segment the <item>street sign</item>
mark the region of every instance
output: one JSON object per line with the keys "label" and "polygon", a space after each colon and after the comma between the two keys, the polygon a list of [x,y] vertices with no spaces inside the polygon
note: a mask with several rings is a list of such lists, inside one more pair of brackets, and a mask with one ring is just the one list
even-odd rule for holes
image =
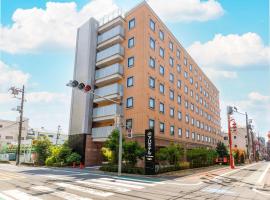
{"label": "street sign", "polygon": [[145,147],[146,151],[145,156],[145,174],[147,175],[151,175],[155,174],[155,143],[154,130],[152,129],[149,129],[145,130]]}

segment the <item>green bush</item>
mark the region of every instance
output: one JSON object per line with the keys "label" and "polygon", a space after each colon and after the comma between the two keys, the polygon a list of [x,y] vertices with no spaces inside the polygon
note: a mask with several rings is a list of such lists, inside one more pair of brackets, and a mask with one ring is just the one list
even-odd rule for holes
{"label": "green bush", "polygon": [[35,152],[38,154],[37,161],[38,164],[40,165],[44,165],[46,160],[50,155],[50,148],[52,145],[50,141],[47,137],[39,137],[38,139],[33,141],[33,145],[34,151]]}
{"label": "green bush", "polygon": [[176,145],[173,143],[172,142],[169,146],[159,149],[156,154],[157,161],[161,163],[167,162],[171,165],[179,165],[179,161],[183,156],[183,149],[178,144]]}
{"label": "green bush", "polygon": [[181,170],[185,169],[189,169],[190,167],[190,163],[188,162],[181,162],[180,161],[179,166]]}
{"label": "green bush", "polygon": [[53,166],[54,163],[56,163],[56,160],[54,156],[50,156],[52,157],[48,157],[45,162],[45,165],[48,166]]}
{"label": "green bush", "polygon": [[79,153],[74,152],[72,153],[68,156],[66,160],[67,164],[72,164],[74,162],[77,164],[79,164],[81,160],[81,155],[77,154]]}
{"label": "green bush", "polygon": [[[127,165],[123,165],[122,168],[122,173],[138,174],[144,174],[144,168],[136,167],[131,167]],[[113,172],[117,172],[118,171],[118,167],[117,165],[109,164],[105,164],[107,165],[102,165],[100,168],[101,171]]]}
{"label": "green bush", "polygon": [[217,154],[215,150],[203,148],[194,148],[187,151],[187,159],[190,163],[191,168],[205,167],[208,166],[215,164],[215,159],[217,156]]}
{"label": "green bush", "polygon": [[168,166],[164,166],[159,168],[157,172],[158,173],[164,173],[173,171],[177,171],[181,169],[179,165],[178,166],[176,165],[172,165]]}

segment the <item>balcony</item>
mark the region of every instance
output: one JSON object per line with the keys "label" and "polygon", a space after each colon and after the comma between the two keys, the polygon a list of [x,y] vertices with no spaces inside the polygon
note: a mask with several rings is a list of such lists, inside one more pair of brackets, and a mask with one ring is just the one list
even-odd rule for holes
{"label": "balcony", "polygon": [[114,120],[116,116],[117,115],[122,114],[122,110],[120,106],[116,104],[113,104],[111,105],[99,107],[93,109],[93,122],[98,122]]}
{"label": "balcony", "polygon": [[99,68],[101,68],[107,65],[111,65],[112,64],[120,61],[123,60],[124,53],[124,49],[120,44],[116,44],[108,48],[97,53],[96,62],[96,66]]}
{"label": "balcony", "polygon": [[[98,96],[95,96],[94,103],[98,103],[108,101],[107,99],[111,99],[113,100],[120,99],[121,96],[123,96],[123,89],[122,85],[118,84],[119,83],[115,83],[104,87],[99,88],[95,90],[95,94],[98,95]],[[105,97],[106,99],[98,97],[99,96]]]}
{"label": "balcony", "polygon": [[121,79],[122,79],[123,71],[123,66],[122,66],[118,63],[117,63],[110,66],[97,70],[96,69],[95,78],[95,82],[96,86],[100,87],[105,85],[108,84],[115,82]]}
{"label": "balcony", "polygon": [[117,43],[119,43],[123,41],[124,39],[124,28],[122,26],[118,25],[119,26],[114,27],[111,29],[105,32],[98,36],[98,43],[97,50],[99,50],[99,51],[109,47]]}
{"label": "balcony", "polygon": [[123,26],[125,21],[123,18],[123,14],[121,13],[113,13],[113,15],[109,16],[106,18],[105,17],[102,23],[101,21],[101,25],[98,30],[99,34],[101,34],[111,29],[116,26],[120,25]]}
{"label": "balcony", "polygon": [[102,142],[107,140],[107,139],[110,135],[112,131],[115,127],[113,126],[108,126],[104,127],[92,128],[92,135],[93,141],[98,141]]}

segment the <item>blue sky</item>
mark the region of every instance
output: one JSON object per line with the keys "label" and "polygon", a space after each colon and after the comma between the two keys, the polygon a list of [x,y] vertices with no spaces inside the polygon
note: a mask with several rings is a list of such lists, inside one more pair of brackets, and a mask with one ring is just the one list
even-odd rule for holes
{"label": "blue sky", "polygon": [[[81,23],[92,16],[99,18],[118,7],[128,10],[141,1],[132,0],[98,0],[92,1],[86,0],[74,1],[56,0],[57,3],[47,3],[50,1],[34,0],[1,0],[1,28],[3,32],[0,44],[1,53],[0,64],[0,119],[15,119],[17,114],[9,109],[18,103],[8,98],[7,89],[11,84],[20,86],[23,82],[27,86],[28,100],[26,107],[26,117],[30,117],[30,125],[35,128],[44,127],[50,129],[56,129],[58,124],[62,125],[64,132],[68,130],[70,91],[65,84],[72,76],[74,61],[74,49],[76,29]],[[270,100],[269,79],[270,75],[269,68],[269,6],[267,0],[226,1],[170,0],[169,4],[161,0],[149,0],[148,2],[178,39],[182,45],[186,48],[217,86],[220,92],[222,115],[222,124],[225,129],[226,119],[223,113],[227,104],[235,105],[242,111],[247,111],[254,120],[255,127],[262,136],[269,130],[270,118],[269,114]],[[244,117],[238,117],[239,124],[244,123]]]}

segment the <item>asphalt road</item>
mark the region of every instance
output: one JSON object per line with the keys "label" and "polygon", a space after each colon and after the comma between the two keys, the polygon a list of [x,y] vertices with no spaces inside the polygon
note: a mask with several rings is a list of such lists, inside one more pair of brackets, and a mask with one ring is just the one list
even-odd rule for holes
{"label": "asphalt road", "polygon": [[114,200],[133,200],[137,199],[148,200],[163,200],[190,199],[194,200],[205,199],[220,199],[224,200],[228,199],[232,200],[239,199],[251,200],[270,199],[270,162],[260,162],[231,170],[227,167],[206,172],[198,173],[189,176],[178,178],[148,178],[141,176],[126,176],[118,177],[111,175],[101,173],[93,169],[87,169],[83,170],[77,169],[53,169],[49,168],[17,167],[13,165],[4,164],[0,164],[0,200],[42,200],[60,199],[73,200],[105,199]]}

